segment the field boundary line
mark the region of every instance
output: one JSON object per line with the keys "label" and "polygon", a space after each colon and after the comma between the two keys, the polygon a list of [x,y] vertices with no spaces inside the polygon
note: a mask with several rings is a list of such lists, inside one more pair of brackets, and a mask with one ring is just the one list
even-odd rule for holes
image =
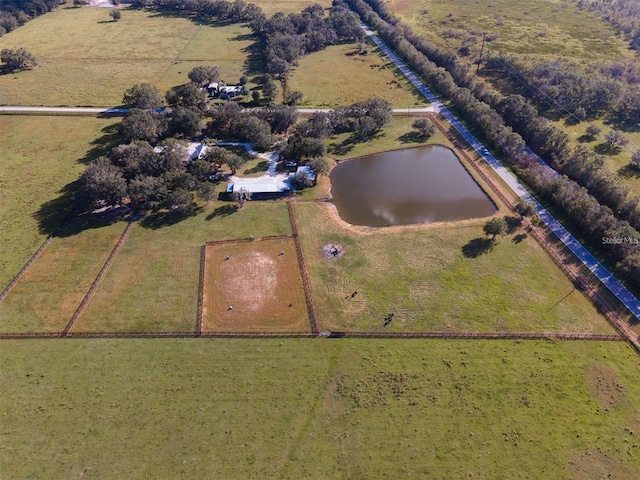
{"label": "field boundary line", "polygon": [[307,269],[303,251],[299,236],[297,222],[292,200],[288,200],[287,202],[291,226],[298,259],[299,267],[301,272],[306,300],[311,329],[313,335],[318,335],[319,332],[316,309],[313,301]]}
{"label": "field boundary line", "polygon": [[42,252],[50,243],[54,239],[55,234],[51,234],[31,257],[5,289],[4,289],[0,295],[0,303],[7,296],[12,289],[19,281],[26,272],[31,265],[35,262]]}
{"label": "field boundary line", "polygon": [[316,334],[309,332],[205,332],[199,333],[192,331],[151,331],[143,332],[121,331],[119,332],[70,332],[66,334],[62,332],[40,332],[0,333],[0,339],[86,338],[241,338],[282,338],[286,337],[295,338],[328,338],[332,339],[349,338],[432,339],[453,339],[514,340],[610,341],[626,341],[621,335],[601,334],[571,333],[536,333],[514,332],[375,332],[323,331]]}
{"label": "field boundary line", "polygon": [[106,273],[109,267],[117,255],[122,246],[126,240],[135,222],[133,219],[127,225],[100,271],[92,283],[89,289],[83,298],[80,304],[74,313],[71,319],[61,334],[67,337],[74,326],[78,318],[85,308],[92,296],[99,283]]}
{"label": "field boundary line", "polygon": [[196,322],[196,335],[201,335],[203,330],[203,312],[204,290],[205,273],[206,265],[206,254],[207,244],[201,245],[200,254],[200,263],[199,276],[198,297],[197,305]]}

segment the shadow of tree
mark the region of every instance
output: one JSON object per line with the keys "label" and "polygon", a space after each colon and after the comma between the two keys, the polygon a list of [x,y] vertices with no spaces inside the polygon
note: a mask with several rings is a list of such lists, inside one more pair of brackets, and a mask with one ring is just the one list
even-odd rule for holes
{"label": "shadow of tree", "polygon": [[517,235],[512,239],[512,241],[513,243],[518,244],[525,240],[528,236],[526,233],[521,233]]}
{"label": "shadow of tree", "polygon": [[487,238],[483,237],[479,237],[471,240],[466,244],[462,248],[462,254],[467,258],[476,258],[491,251],[495,244],[494,240]]}
{"label": "shadow of tree", "polygon": [[640,179],[640,168],[635,167],[630,164],[628,164],[623,167],[619,168],[617,172],[621,177],[626,178],[636,179]]}
{"label": "shadow of tree", "polygon": [[327,151],[330,153],[338,155],[345,155],[351,151],[354,147],[357,142],[355,136],[352,135],[341,142],[337,144],[332,144],[328,146]]}
{"label": "shadow of tree", "polygon": [[187,218],[197,215],[203,208],[198,206],[193,205],[191,208],[184,210],[160,211],[146,215],[139,223],[143,228],[153,229],[153,230],[177,224]]}
{"label": "shadow of tree", "polygon": [[244,170],[243,173],[245,175],[253,174],[257,173],[266,172],[268,171],[268,166],[269,166],[267,161],[262,161],[257,164],[257,165],[250,169]]}
{"label": "shadow of tree", "polygon": [[239,208],[237,204],[228,204],[219,207],[213,210],[205,219],[208,221],[218,217],[225,217],[231,215],[236,212],[237,212]]}
{"label": "shadow of tree", "polygon": [[622,151],[620,147],[613,146],[607,142],[603,142],[595,146],[594,149],[595,153],[602,155],[616,155]]}
{"label": "shadow of tree", "polygon": [[577,138],[577,141],[580,143],[588,143],[593,141],[597,138],[596,137],[586,134],[584,134]]}
{"label": "shadow of tree", "polygon": [[46,235],[50,235],[55,232],[61,225],[64,220],[70,215],[74,208],[73,197],[73,193],[76,189],[77,182],[72,182],[59,191],[59,196],[43,203],[33,215],[33,217],[38,223],[38,230],[40,234]]}
{"label": "shadow of tree", "polygon": [[402,143],[422,143],[425,139],[419,132],[413,131],[404,134],[398,137],[396,139]]}
{"label": "shadow of tree", "polygon": [[515,232],[516,229],[520,227],[522,223],[522,219],[518,217],[514,216],[506,216],[504,217],[506,224],[506,232],[507,234],[511,234]]}
{"label": "shadow of tree", "polygon": [[91,142],[91,147],[82,158],[77,162],[86,165],[94,161],[101,156],[106,156],[113,148],[123,142],[119,132],[120,126],[120,121],[102,128],[103,135],[97,138]]}

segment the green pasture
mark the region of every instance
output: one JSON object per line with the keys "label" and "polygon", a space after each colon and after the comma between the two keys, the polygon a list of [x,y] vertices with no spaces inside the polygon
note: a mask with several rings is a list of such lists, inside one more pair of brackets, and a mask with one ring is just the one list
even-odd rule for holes
{"label": "green pasture", "polygon": [[[492,249],[484,250],[483,219],[416,227],[396,227],[375,229],[349,226],[336,220],[332,205],[300,201],[295,207],[310,275],[312,290],[322,328],[340,331],[544,331],[613,333],[612,329],[584,295],[574,287],[535,241],[520,229],[498,239]],[[328,259],[322,255],[322,245],[336,243],[345,247],[344,257]],[[382,324],[389,313],[394,313],[394,321],[386,327]],[[353,298],[349,295],[355,291],[359,293]]]}
{"label": "green pasture", "polygon": [[435,144],[452,147],[451,141],[437,128],[435,134],[426,141],[416,137],[412,124],[418,117],[394,117],[390,125],[370,139],[363,142],[355,142],[352,134],[348,133],[333,135],[328,141],[328,155],[337,160],[344,160],[391,150],[414,147],[422,145]]}
{"label": "green pasture", "polygon": [[0,164],[0,188],[3,193],[0,199],[0,290],[8,284],[53,230],[58,227],[70,210],[70,203],[61,192],[66,186],[77,179],[87,163],[102,153],[97,147],[112,142],[117,120],[80,117],[61,117],[1,115],[0,120],[0,149],[2,160]]}
{"label": "green pasture", "polygon": [[0,304],[0,332],[59,332],[63,331],[103,266],[125,227],[125,222],[118,222],[98,228],[88,228],[68,236],[55,237],[25,273],[21,279]]}
{"label": "green pasture", "polygon": [[279,201],[265,202],[249,202],[239,211],[234,204],[227,202],[212,202],[203,208],[194,216],[181,220],[170,214],[150,214],[135,225],[129,237],[97,289],[95,294],[75,326],[74,331],[191,331],[195,329],[197,308],[199,275],[202,245],[209,241],[278,235],[291,233],[286,203]]}
{"label": "green pasture", "polygon": [[109,106],[120,105],[124,91],[136,83],[146,82],[157,83],[173,63],[179,60],[181,53],[198,32],[198,25],[186,18],[164,16],[141,10],[123,9],[121,21],[111,23],[108,9],[83,7],[85,8],[63,8],[37,18],[0,39],[0,48],[24,47],[34,54],[40,65],[32,70],[9,75],[0,76],[0,103],[26,105],[69,106]]}
{"label": "green pasture", "polygon": [[2,451],[0,467],[4,477],[15,479],[88,478],[178,478],[186,479],[346,478],[612,478],[633,480],[640,476],[640,383],[636,355],[626,343],[517,341],[266,339],[126,339],[2,341],[0,352],[0,414]]}
{"label": "green pasture", "polygon": [[397,73],[388,59],[379,55],[376,49],[369,47],[366,55],[359,54],[356,44],[331,46],[321,51],[309,54],[299,60],[299,66],[294,69],[289,82],[289,90],[299,90],[304,96],[302,107],[332,108],[347,105],[373,97],[385,98],[395,107],[406,108],[418,105],[423,106],[428,103],[423,98],[411,92],[406,79]]}

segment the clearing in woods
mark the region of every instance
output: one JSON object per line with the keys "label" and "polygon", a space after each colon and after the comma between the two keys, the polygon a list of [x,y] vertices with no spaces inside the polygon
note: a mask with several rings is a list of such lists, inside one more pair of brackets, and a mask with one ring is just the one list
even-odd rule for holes
{"label": "clearing in woods", "polygon": [[203,291],[203,331],[216,332],[309,332],[310,327],[300,268],[298,264],[294,240],[288,237],[245,242],[208,244],[206,248],[205,280]]}

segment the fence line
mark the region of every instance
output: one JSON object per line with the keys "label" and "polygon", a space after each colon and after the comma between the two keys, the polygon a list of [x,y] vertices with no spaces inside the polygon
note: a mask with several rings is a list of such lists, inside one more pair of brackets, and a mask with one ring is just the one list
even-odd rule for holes
{"label": "fence line", "polygon": [[134,220],[131,220],[123,232],[97,276],[94,280],[71,319],[65,328],[62,333],[64,336],[68,335],[75,324],[78,318],[88,303],[99,283],[106,273],[107,269],[115,258],[120,249],[124,243],[128,235],[134,224]]}
{"label": "fence line", "polygon": [[23,267],[20,271],[3,291],[0,295],[0,303],[6,297],[11,290],[18,282],[22,277],[29,267],[35,262],[42,252],[49,244],[52,240],[55,234],[49,235],[45,241],[31,257],[28,261]]}
{"label": "fence line", "polygon": [[316,334],[311,332],[203,332],[199,334],[193,331],[139,332],[123,332],[39,332],[0,333],[0,339],[73,338],[200,338],[204,337],[219,338],[285,338],[313,338],[322,337],[334,339],[343,338],[370,338],[457,339],[500,339],[523,340],[577,340],[600,341],[625,341],[620,335],[576,333],[547,333],[503,332],[353,332],[343,331],[339,332],[323,331]]}
{"label": "fence line", "polygon": [[200,255],[199,284],[198,289],[197,311],[196,316],[196,335],[201,335],[203,328],[203,312],[204,290],[204,285],[206,273],[206,252],[207,244],[201,246]]}
{"label": "fence line", "polygon": [[311,325],[311,330],[313,335],[317,335],[319,330],[316,311],[312,296],[307,268],[298,232],[297,220],[296,219],[292,200],[287,201],[290,221],[299,264],[300,266],[308,313]]}

